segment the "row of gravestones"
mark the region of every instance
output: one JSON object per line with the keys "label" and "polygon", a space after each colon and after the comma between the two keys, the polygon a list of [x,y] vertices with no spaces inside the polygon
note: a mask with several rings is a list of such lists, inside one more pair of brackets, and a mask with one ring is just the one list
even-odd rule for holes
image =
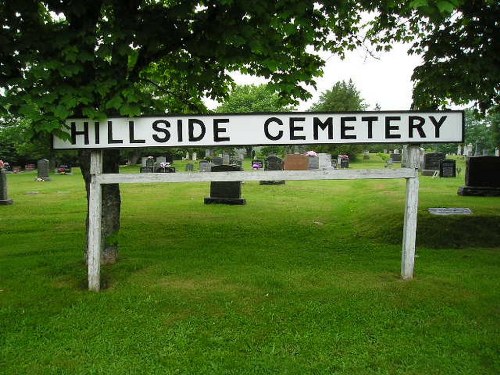
{"label": "row of gravestones", "polygon": [[[330,154],[320,154],[317,156],[310,156],[298,154],[291,154],[286,156],[284,160],[274,155],[268,156],[264,161],[256,159],[252,160],[252,169],[257,170],[262,168],[267,171],[292,170],[308,170],[333,168]],[[241,181],[224,182],[212,181],[210,187],[210,196],[204,199],[204,204],[210,204],[214,203],[234,205],[241,205],[246,203],[245,199],[241,197]],[[235,164],[217,164],[225,161],[214,158],[210,167],[210,172],[242,171],[241,165]],[[285,180],[265,180],[260,182],[261,185],[273,185],[284,184]],[[200,164],[200,171],[204,171],[209,165],[207,161],[202,161]],[[348,168],[348,157],[347,162],[342,165]]]}

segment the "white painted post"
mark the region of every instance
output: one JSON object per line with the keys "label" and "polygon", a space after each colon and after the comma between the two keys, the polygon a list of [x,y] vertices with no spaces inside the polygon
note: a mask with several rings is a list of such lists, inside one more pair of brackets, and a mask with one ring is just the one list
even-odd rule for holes
{"label": "white painted post", "polygon": [[89,201],[88,248],[87,258],[88,266],[88,288],[92,291],[100,291],[100,268],[101,246],[101,232],[102,210],[102,189],[101,184],[98,180],[98,176],[102,174],[102,150],[91,150],[90,171],[91,178],[89,196]]}
{"label": "white painted post", "polygon": [[[406,178],[406,196],[404,220],[401,273],[402,279],[412,279],[414,275],[414,266],[416,241],[418,206],[419,180],[416,172],[414,177]],[[409,168],[414,168],[418,173],[420,147],[417,145],[409,145],[407,150],[406,167]]]}

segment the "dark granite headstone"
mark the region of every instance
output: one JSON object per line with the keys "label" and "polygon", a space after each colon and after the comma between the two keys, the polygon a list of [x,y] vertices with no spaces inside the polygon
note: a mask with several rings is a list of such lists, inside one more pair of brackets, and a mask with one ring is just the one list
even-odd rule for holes
{"label": "dark granite headstone", "polygon": [[38,160],[37,167],[38,172],[37,179],[39,181],[50,181],[49,172],[49,160],[45,159]]}
{"label": "dark granite headstone", "polygon": [[193,172],[194,168],[194,165],[192,163],[188,163],[187,165],[186,163],[185,170],[185,171],[189,172]]}
{"label": "dark granite headstone", "polygon": [[[241,198],[241,181],[212,181],[210,188],[210,197],[204,199],[204,204],[213,204],[211,203],[234,205],[242,205],[246,203],[245,199]],[[212,172],[220,172],[241,171],[241,168],[237,166],[228,165],[212,166]]]}
{"label": "dark granite headstone", "polygon": [[439,176],[442,177],[456,177],[456,162],[455,160],[446,159],[442,161],[441,161],[440,165]]}
{"label": "dark granite headstone", "polygon": [[[267,171],[276,171],[283,170],[283,160],[277,156],[271,155],[266,158],[264,162],[264,169]],[[261,186],[262,185],[276,185],[285,184],[285,180],[268,180],[264,181],[260,181]]]}
{"label": "dark granite headstone", "polygon": [[424,158],[422,170],[422,175],[425,176],[433,176],[435,172],[439,172],[440,168],[440,162],[446,159],[446,155],[443,153],[428,153],[424,155]]}
{"label": "dark granite headstone", "polygon": [[394,153],[390,154],[391,161],[394,163],[401,163],[402,159],[402,154],[398,153]]}
{"label": "dark granite headstone", "polygon": [[469,157],[466,161],[466,167],[465,186],[459,188],[458,193],[459,195],[468,196],[500,196],[500,157],[492,156],[480,156],[476,157]]}
{"label": "dark granite headstone", "polygon": [[340,163],[340,168],[349,168],[349,157],[345,156],[342,156],[338,158]]}
{"label": "dark granite headstone", "polygon": [[0,205],[9,205],[13,203],[13,200],[8,198],[7,185],[7,177],[4,168],[0,168]]}

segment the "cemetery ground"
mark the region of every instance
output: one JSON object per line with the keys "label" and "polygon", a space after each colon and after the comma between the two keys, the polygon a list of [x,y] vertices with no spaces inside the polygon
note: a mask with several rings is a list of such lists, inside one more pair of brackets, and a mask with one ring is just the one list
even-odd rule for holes
{"label": "cemetery ground", "polygon": [[[75,168],[73,175],[53,175],[50,182],[35,182],[36,172],[8,176],[9,194],[15,204],[0,208],[0,367],[5,374],[283,374],[500,374],[500,198],[457,196],[457,188],[464,185],[463,174],[455,178],[421,177],[415,279],[404,282],[400,277],[401,248],[405,189],[405,180],[287,181],[285,185],[261,185],[257,182],[245,182],[241,194],[248,201],[245,206],[203,205],[203,198],[209,194],[209,183],[138,184],[122,185],[122,222],[119,263],[102,268],[103,291],[96,293],[87,291],[87,271],[83,258],[86,200],[82,177]],[[429,207],[469,207],[474,213],[469,216],[432,216]],[[354,168],[383,167],[383,163],[369,160],[351,164]],[[126,167],[122,172],[137,173],[138,167]]]}

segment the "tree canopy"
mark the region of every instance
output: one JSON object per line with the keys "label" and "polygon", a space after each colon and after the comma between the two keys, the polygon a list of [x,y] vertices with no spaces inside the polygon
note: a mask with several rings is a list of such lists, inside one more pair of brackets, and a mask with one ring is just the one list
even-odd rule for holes
{"label": "tree canopy", "polygon": [[289,110],[289,108],[283,102],[275,90],[265,84],[259,85],[238,85],[233,88],[228,96],[221,105],[216,108],[216,112],[223,113],[239,113],[262,112],[277,112]]}

